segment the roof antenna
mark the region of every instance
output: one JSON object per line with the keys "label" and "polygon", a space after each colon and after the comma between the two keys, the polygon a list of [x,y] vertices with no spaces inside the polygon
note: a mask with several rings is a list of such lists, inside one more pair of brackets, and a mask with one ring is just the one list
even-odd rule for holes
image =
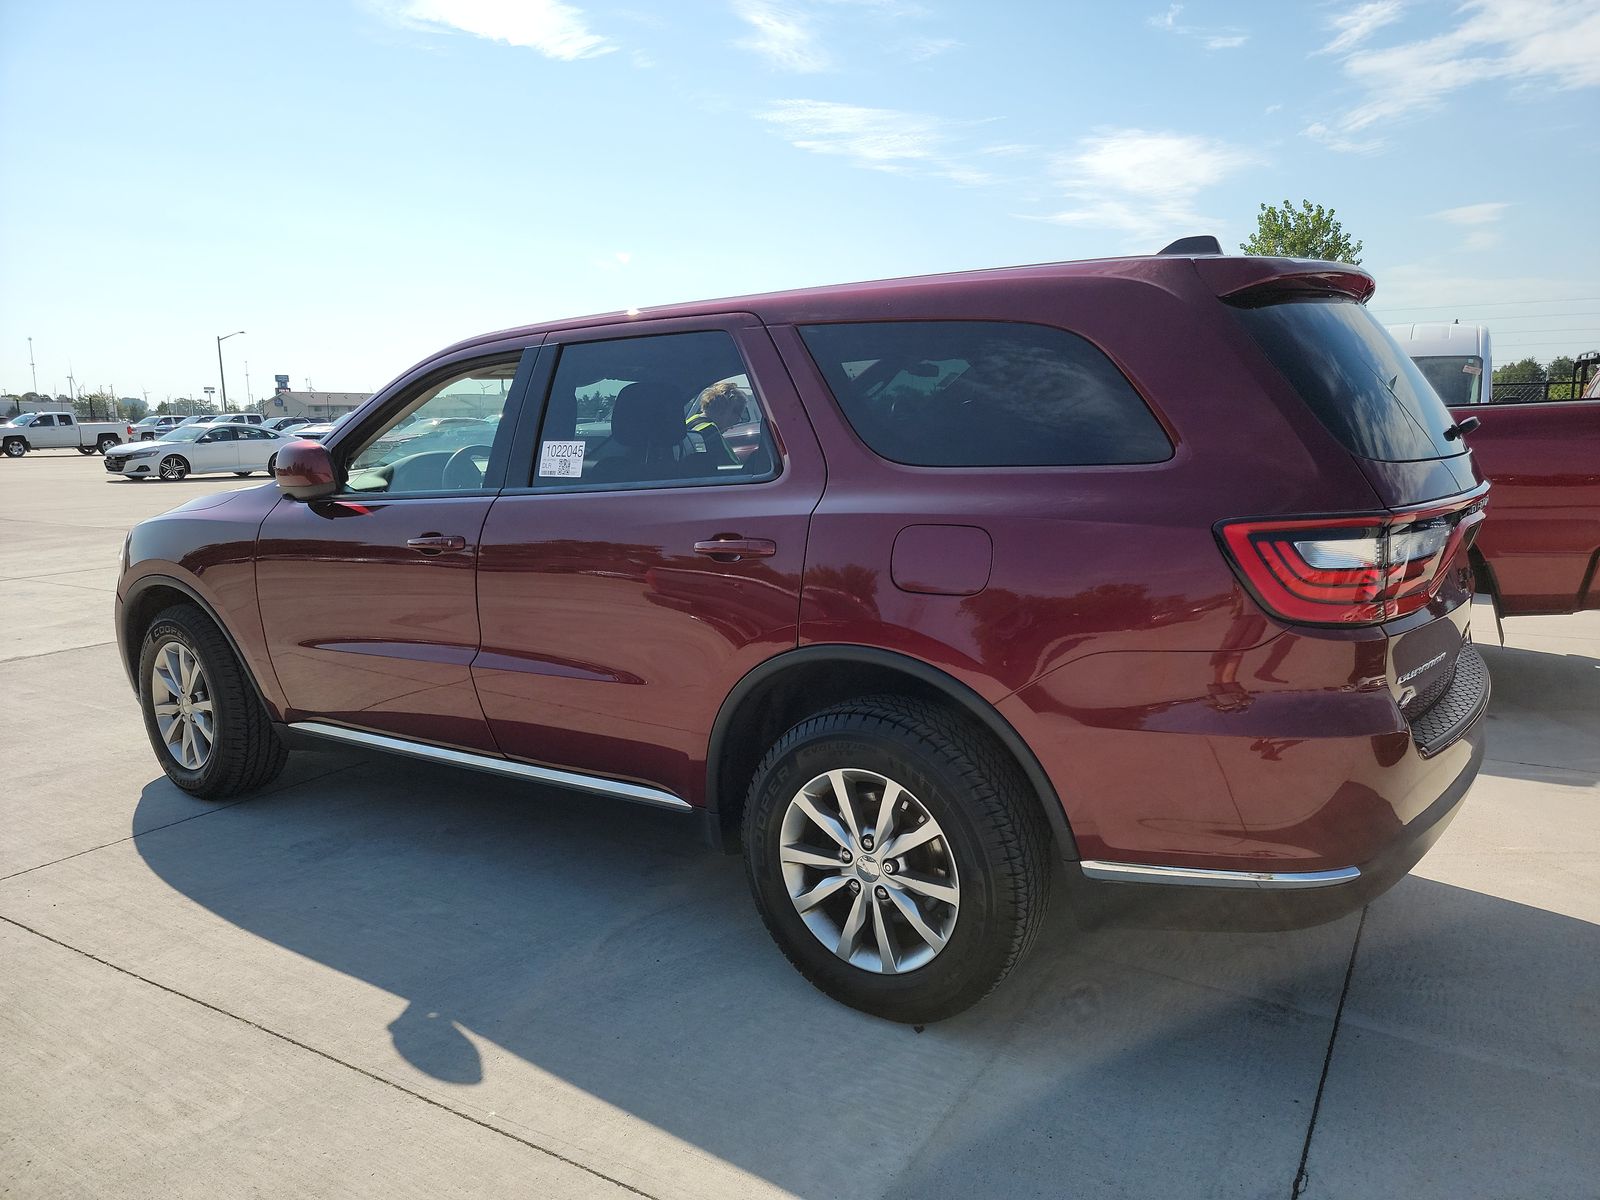
{"label": "roof antenna", "polygon": [[1216,237],[1209,235],[1199,235],[1181,238],[1171,243],[1158,252],[1159,256],[1222,255],[1222,250],[1220,243]]}

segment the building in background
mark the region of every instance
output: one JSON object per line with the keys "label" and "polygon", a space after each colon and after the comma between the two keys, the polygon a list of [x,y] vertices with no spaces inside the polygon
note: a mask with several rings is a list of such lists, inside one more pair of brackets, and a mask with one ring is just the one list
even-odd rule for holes
{"label": "building in background", "polygon": [[288,375],[280,374],[275,376],[275,388],[272,398],[262,403],[262,410],[268,417],[300,416],[321,420],[337,420],[356,408],[370,397],[370,393],[295,391],[290,388]]}

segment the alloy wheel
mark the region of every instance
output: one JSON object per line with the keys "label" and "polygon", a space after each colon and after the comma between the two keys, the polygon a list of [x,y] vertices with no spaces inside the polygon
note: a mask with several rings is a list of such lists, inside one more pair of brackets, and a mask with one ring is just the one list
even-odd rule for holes
{"label": "alloy wheel", "polygon": [[945,948],[957,922],[960,900],[958,872],[948,842],[936,819],[909,790],[881,773],[847,767],[824,772],[805,785],[791,798],[781,823],[779,857],[787,891],[798,915],[816,939],[839,958],[874,974],[900,974],[927,965]]}
{"label": "alloy wheel", "polygon": [[215,737],[215,712],[204,670],[198,658],[188,646],[175,640],[165,643],[157,652],[151,672],[151,701],[161,739],[175,760],[186,770],[197,771],[204,767],[210,756]]}
{"label": "alloy wheel", "polygon": [[171,455],[161,461],[159,468],[160,477],[164,480],[182,480],[188,473],[188,467],[182,458],[176,455]]}

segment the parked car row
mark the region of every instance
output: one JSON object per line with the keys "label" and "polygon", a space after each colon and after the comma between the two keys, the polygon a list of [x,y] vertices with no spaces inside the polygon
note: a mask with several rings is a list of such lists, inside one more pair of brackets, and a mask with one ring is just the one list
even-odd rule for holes
{"label": "parked car row", "polygon": [[[1351,265],[1224,256],[1192,239],[1160,255],[824,288],[538,325],[470,339],[425,360],[324,436],[283,440],[273,488],[246,488],[135,526],[117,590],[116,632],[159,764],[179,787],[214,800],[254,790],[278,775],[290,746],[326,739],[652,805],[697,821],[714,845],[742,848],[755,905],[784,954],[816,986],[847,1004],[900,1021],[936,1020],[971,1005],[1001,981],[1037,933],[1052,892],[1082,915],[1219,927],[1290,927],[1350,912],[1405,874],[1452,819],[1481,765],[1490,682],[1470,627],[1474,548],[1492,498],[1459,419],[1366,308],[1374,280]],[[711,397],[740,398],[719,423]],[[452,418],[480,402],[498,418]],[[149,469],[178,451],[158,442]]]}

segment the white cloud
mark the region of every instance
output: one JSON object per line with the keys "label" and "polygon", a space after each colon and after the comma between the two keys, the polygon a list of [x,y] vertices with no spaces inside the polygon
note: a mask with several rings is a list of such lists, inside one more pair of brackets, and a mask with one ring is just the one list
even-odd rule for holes
{"label": "white cloud", "polygon": [[1464,226],[1480,226],[1496,222],[1510,205],[1506,202],[1485,202],[1451,208],[1437,212],[1432,215],[1451,223]]}
{"label": "white cloud", "polygon": [[1264,110],[1264,115],[1270,115],[1281,110],[1284,106],[1280,103],[1275,103],[1267,106]]}
{"label": "white cloud", "polygon": [[409,27],[458,32],[506,44],[530,48],[555,60],[573,60],[594,57],[617,48],[587,27],[582,11],[558,0],[373,0],[373,7],[387,19]]}
{"label": "white cloud", "polygon": [[815,153],[844,157],[857,167],[893,173],[937,176],[968,187],[994,182],[993,175],[965,161],[957,137],[970,122],[951,122],[927,114],[803,99],[777,101],[757,116],[776,128],[793,146]]}
{"label": "white cloud", "polygon": [[1164,14],[1154,15],[1146,18],[1146,24],[1153,28],[1165,30],[1173,30],[1176,26],[1176,22],[1183,8],[1183,4],[1172,4]]}
{"label": "white cloud", "polygon": [[1054,166],[1059,188],[1074,204],[1045,218],[1059,224],[1111,227],[1143,241],[1164,240],[1201,232],[1217,220],[1200,215],[1195,205],[1199,193],[1259,160],[1252,152],[1217,139],[1198,135],[1123,129],[1106,131],[1081,140],[1076,151],[1058,158]]}
{"label": "white cloud", "polygon": [[1462,17],[1457,27],[1429,38],[1378,48],[1357,47],[1344,56],[1343,72],[1366,93],[1358,105],[1328,120],[1313,123],[1302,132],[1339,150],[1369,151],[1382,146],[1378,128],[1422,111],[1437,110],[1452,93],[1474,84],[1497,81],[1571,89],[1600,85],[1600,8],[1590,0],[1468,0],[1457,11]]}
{"label": "white cloud", "polygon": [[1165,12],[1147,17],[1144,23],[1151,28],[1198,40],[1208,50],[1232,49],[1244,45],[1249,39],[1249,33],[1236,27],[1201,27],[1180,23],[1179,18],[1184,8],[1184,4],[1172,4]]}
{"label": "white cloud", "polygon": [[957,39],[945,37],[941,38],[925,37],[912,40],[905,45],[905,52],[911,61],[919,62],[929,60],[957,47],[961,44]]}
{"label": "white cloud", "polygon": [[1365,41],[1377,30],[1398,20],[1404,7],[1400,0],[1371,0],[1331,19],[1326,25],[1336,33],[1334,39],[1314,53],[1321,54],[1339,54],[1347,52]]}
{"label": "white cloud", "polygon": [[752,33],[736,44],[762,56],[781,69],[799,73],[812,73],[829,70],[833,60],[818,40],[812,16],[803,10],[771,0],[734,0],[733,13],[752,28]]}

